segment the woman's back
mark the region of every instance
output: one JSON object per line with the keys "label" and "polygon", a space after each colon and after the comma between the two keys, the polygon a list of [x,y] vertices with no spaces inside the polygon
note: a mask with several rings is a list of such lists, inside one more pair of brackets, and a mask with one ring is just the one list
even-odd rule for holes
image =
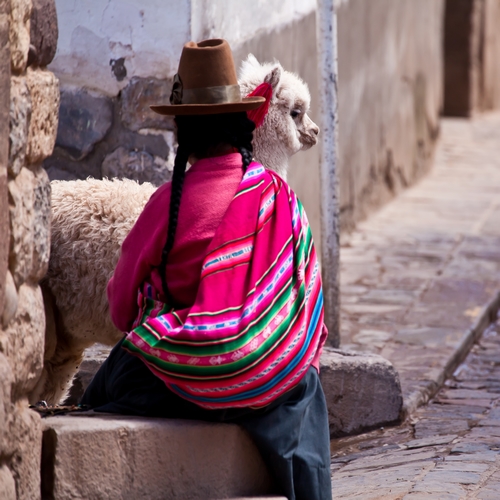
{"label": "woman's back", "polygon": [[[239,186],[243,175],[241,156],[238,152],[226,155],[203,159],[198,161],[186,172],[174,245],[169,255],[166,269],[169,281],[169,288],[179,306],[190,307],[194,302],[199,282],[202,263],[211,240]],[[158,189],[151,198],[129,236],[124,243],[119,266],[123,269],[129,269],[131,272],[116,272],[109,286],[111,316],[116,324],[117,320],[124,331],[135,318],[126,305],[144,280],[150,282],[158,291],[162,291],[162,283],[157,266],[160,261],[168,226],[171,182]],[[138,254],[142,255],[139,262],[137,258]]]}

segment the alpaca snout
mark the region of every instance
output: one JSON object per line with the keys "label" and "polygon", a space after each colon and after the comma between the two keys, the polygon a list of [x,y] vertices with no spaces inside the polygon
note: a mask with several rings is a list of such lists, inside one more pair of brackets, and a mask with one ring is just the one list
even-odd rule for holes
{"label": "alpaca snout", "polygon": [[308,115],[305,115],[303,124],[304,126],[303,131],[301,131],[301,136],[300,140],[303,145],[303,150],[309,149],[318,143],[318,137],[320,130],[317,124],[310,119]]}
{"label": "alpaca snout", "polygon": [[313,126],[310,128],[310,132],[312,135],[317,137],[318,136],[320,131],[319,127],[315,124],[313,122]]}

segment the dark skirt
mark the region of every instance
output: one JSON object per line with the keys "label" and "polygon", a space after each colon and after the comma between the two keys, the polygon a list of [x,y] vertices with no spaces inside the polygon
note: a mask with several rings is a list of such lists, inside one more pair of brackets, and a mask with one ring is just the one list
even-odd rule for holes
{"label": "dark skirt", "polygon": [[162,381],[151,372],[141,360],[122,349],[120,341],[113,349],[88,387],[82,399],[82,404],[88,405],[96,411],[150,417],[191,419],[239,424],[248,432],[259,450],[281,494],[292,500],[327,500],[332,499],[330,473],[330,449],[328,419],[325,398],[316,369],[311,366],[301,381],[292,389],[269,405],[260,409],[238,408],[219,410],[207,410],[178,396],[168,389]]}

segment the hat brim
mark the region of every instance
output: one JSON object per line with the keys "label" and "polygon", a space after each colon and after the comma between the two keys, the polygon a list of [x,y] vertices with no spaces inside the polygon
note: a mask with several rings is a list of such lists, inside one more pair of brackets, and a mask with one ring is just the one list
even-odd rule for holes
{"label": "hat brim", "polygon": [[153,111],[159,114],[166,115],[203,115],[227,113],[240,112],[256,109],[266,102],[265,97],[257,96],[243,98],[241,102],[231,103],[209,104],[190,104],[168,105],[161,105],[149,106]]}

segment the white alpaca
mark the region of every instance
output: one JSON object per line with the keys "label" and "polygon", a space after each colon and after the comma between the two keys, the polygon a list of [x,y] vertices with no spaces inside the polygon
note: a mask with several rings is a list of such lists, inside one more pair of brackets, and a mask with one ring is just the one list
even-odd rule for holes
{"label": "white alpaca", "polygon": [[240,70],[240,84],[242,95],[246,95],[263,82],[270,83],[274,91],[268,113],[262,126],[256,129],[254,133],[254,157],[267,168],[275,171],[286,180],[288,165],[288,159],[299,151],[308,149],[316,144],[319,128],[307,115],[310,105],[310,95],[307,85],[295,74],[284,70],[279,63],[268,63],[260,64],[251,53],[243,63]]}
{"label": "white alpaca", "polygon": [[[83,357],[84,349],[97,342],[113,346],[124,334],[115,328],[110,319],[106,294],[106,287],[118,260],[122,242],[131,229],[149,198],[156,188],[148,183],[140,185],[130,180],[99,180],[90,179],[83,181],[52,181],[52,241],[48,274],[42,283],[47,320],[46,341],[43,373],[29,400],[35,402],[43,398],[50,403],[57,403],[64,395]],[[261,163],[286,178],[289,157],[316,144],[319,129],[307,115],[310,103],[310,96],[307,86],[298,76],[284,70],[279,63],[260,64],[251,54],[242,65],[240,80],[243,95],[248,94],[263,82],[271,83],[273,95],[265,121],[254,135],[254,156]]]}

